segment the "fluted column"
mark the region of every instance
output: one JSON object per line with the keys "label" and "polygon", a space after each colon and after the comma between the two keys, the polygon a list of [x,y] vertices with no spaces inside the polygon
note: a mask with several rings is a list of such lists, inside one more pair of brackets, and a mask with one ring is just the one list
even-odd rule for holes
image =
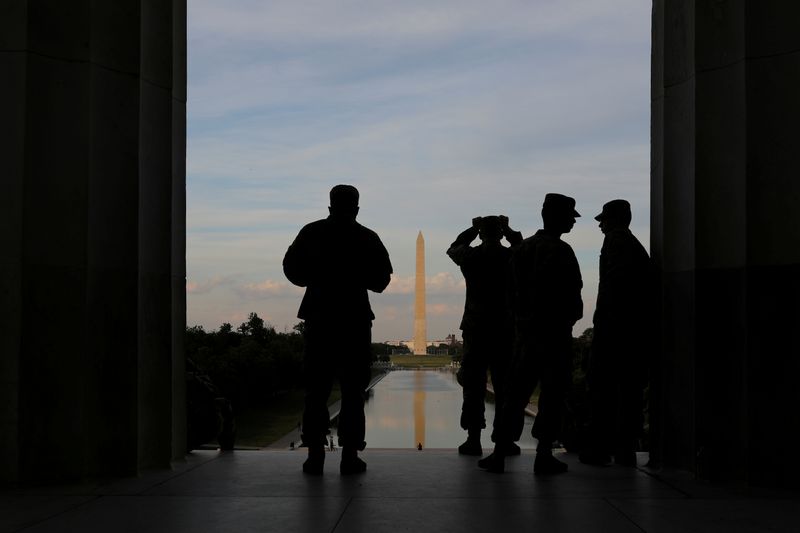
{"label": "fluted column", "polygon": [[795,131],[800,109],[794,90],[800,83],[800,36],[795,28],[800,19],[800,6],[776,1],[738,0],[715,2],[655,0],[653,9],[651,225],[652,254],[662,271],[661,350],[657,353],[653,385],[653,455],[664,463],[691,468],[702,477],[717,479],[745,479],[756,483],[795,484],[799,473],[788,445],[800,435],[800,415],[781,406],[800,404],[800,392],[792,383],[800,368],[800,359],[790,332],[800,328],[800,211],[796,208],[800,195],[800,138]]}
{"label": "fluted column", "polygon": [[57,2],[7,1],[0,16],[0,77],[11,82],[0,84],[2,116],[12,117],[1,135],[0,158],[4,164],[0,240],[4,252],[0,268],[0,345],[2,349],[0,431],[0,479],[5,482],[47,482],[97,476],[135,474],[141,467],[166,466],[181,450],[184,405],[182,337],[185,319],[184,281],[185,143],[185,1],[130,0]]}

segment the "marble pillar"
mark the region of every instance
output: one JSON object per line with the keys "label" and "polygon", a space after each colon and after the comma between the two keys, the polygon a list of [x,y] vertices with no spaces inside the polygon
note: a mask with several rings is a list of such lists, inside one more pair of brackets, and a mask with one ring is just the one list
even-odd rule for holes
{"label": "marble pillar", "polygon": [[692,469],[702,478],[744,480],[760,484],[797,486],[800,475],[792,446],[800,436],[800,415],[793,406],[800,405],[800,389],[793,384],[800,370],[800,359],[792,332],[800,329],[800,210],[796,209],[800,194],[800,139],[796,125],[800,117],[800,100],[795,96],[800,82],[800,4],[768,0],[736,0],[717,2],[655,0],[653,8],[652,89],[651,248],[661,273],[660,319],[652,385],[651,419],[653,456],[658,462]]}
{"label": "marble pillar", "polygon": [[0,483],[46,483],[107,476],[134,475],[142,468],[167,466],[185,451],[185,398],[183,344],[185,325],[185,185],[186,1],[118,0],[113,2],[9,0],[0,11],[0,116],[7,117],[0,131],[0,159],[3,165],[0,205],[0,352]]}
{"label": "marble pillar", "polygon": [[414,325],[414,355],[425,355],[427,351],[426,316],[425,264],[424,238],[420,230],[416,242],[416,267],[415,290]]}

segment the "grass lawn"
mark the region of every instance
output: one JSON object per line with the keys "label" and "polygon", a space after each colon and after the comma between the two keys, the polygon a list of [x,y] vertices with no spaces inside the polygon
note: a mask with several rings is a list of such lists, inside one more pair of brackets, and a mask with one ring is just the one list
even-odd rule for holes
{"label": "grass lawn", "polygon": [[[270,445],[295,429],[302,418],[304,403],[304,393],[303,389],[297,389],[275,399],[266,405],[257,407],[252,407],[236,415],[236,423],[237,431],[236,446],[261,447]],[[335,383],[328,402],[329,407],[337,402],[341,397],[339,385]],[[378,370],[373,370],[373,378],[384,372]]]}
{"label": "grass lawn", "polygon": [[391,355],[391,361],[394,365],[402,367],[415,368],[421,367],[424,368],[430,368],[449,367],[452,361],[452,357],[445,355],[441,356],[427,355]]}
{"label": "grass lawn", "polygon": [[[276,398],[266,406],[252,407],[236,415],[236,423],[237,431],[236,446],[261,447],[268,446],[296,428],[302,417],[304,402],[304,392],[301,388]],[[340,399],[340,391],[337,384],[329,397],[329,406]]]}

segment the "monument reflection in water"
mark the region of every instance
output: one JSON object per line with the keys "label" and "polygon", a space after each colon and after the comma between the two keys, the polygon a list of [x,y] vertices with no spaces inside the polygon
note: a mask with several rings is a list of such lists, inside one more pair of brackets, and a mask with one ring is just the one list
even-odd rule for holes
{"label": "monument reflection in water", "polygon": [[[460,428],[459,423],[461,408],[462,390],[456,381],[454,373],[448,369],[438,370],[392,371],[373,388],[366,406],[367,430],[366,440],[369,448],[415,448],[419,443],[425,448],[456,448],[466,437],[466,432]],[[494,404],[487,402],[486,411],[487,429],[482,432],[482,443],[485,453],[491,452],[491,425],[494,414]],[[528,416],[520,443],[521,448],[535,448],[535,440],[529,435],[533,419]]]}

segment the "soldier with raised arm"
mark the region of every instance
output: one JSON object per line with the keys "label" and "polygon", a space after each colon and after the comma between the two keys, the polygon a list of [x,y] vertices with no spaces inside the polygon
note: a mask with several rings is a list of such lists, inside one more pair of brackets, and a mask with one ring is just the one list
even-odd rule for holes
{"label": "soldier with raised arm", "polygon": [[334,379],[339,381],[342,395],[338,430],[339,444],[342,448],[340,471],[343,475],[364,472],[367,464],[357,456],[365,447],[365,417],[364,412],[365,390],[369,383],[371,360],[371,325],[375,317],[371,309],[367,291],[382,292],[389,283],[392,270],[388,252],[375,232],[357,223],[359,193],[355,187],[348,185],[337,185],[330,190],[329,217],[304,226],[287,251],[283,261],[284,272],[291,283],[307,288],[297,316],[304,321],[305,354],[304,363],[305,403],[302,426],[302,440],[308,447],[308,457],[302,466],[305,473],[318,475],[323,473],[329,421],[327,403]]}
{"label": "soldier with raised arm", "polygon": [[[513,347],[513,325],[509,297],[510,266],[511,248],[504,246],[501,242],[504,237],[512,247],[522,242],[522,233],[510,229],[506,216],[486,216],[473,219],[471,227],[463,231],[449,247],[447,254],[460,267],[466,281],[466,296],[464,313],[460,327],[463,333],[464,351],[458,377],[463,389],[463,399],[460,426],[468,432],[467,440],[458,447],[459,454],[479,456],[483,454],[480,440],[481,430],[486,427],[484,414],[488,370],[495,395],[495,406],[502,405]],[[506,454],[519,453],[519,447],[512,443]],[[469,245],[479,236],[482,244],[474,247]]]}

